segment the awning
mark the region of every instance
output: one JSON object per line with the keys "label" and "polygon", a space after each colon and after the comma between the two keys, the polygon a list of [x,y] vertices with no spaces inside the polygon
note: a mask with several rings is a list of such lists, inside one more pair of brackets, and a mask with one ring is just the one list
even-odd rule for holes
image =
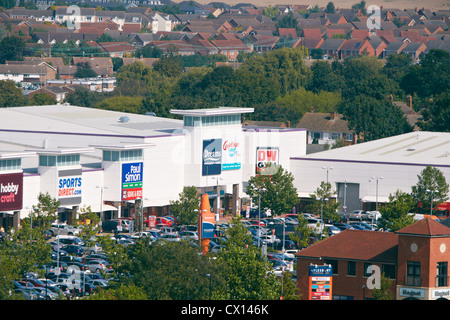
{"label": "awning", "polygon": [[[363,202],[372,202],[376,203],[377,201],[377,197],[375,196],[365,196],[361,198],[362,203]],[[378,196],[378,202],[384,203],[389,202],[389,197]]]}
{"label": "awning", "polygon": [[110,205],[104,204],[103,203],[102,210],[105,211],[117,211],[119,210],[115,207]]}

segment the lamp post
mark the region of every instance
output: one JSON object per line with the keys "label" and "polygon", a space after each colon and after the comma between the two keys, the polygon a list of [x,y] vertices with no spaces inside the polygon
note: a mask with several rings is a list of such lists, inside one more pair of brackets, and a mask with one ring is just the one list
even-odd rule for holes
{"label": "lamp post", "polygon": [[258,190],[258,202],[259,200],[258,207],[258,247],[260,246],[261,228],[260,217],[261,219],[261,191],[268,191],[264,188],[260,187],[259,188],[255,188],[255,190]]}
{"label": "lamp post", "polygon": [[108,189],[107,187],[103,186],[101,186],[97,185],[96,188],[99,188],[101,190],[100,205],[100,221],[102,222],[104,220],[103,211],[103,193],[104,189]]}
{"label": "lamp post", "polygon": [[219,176],[217,177],[211,177],[211,178],[216,180],[217,182],[216,187],[217,197],[216,206],[216,210],[215,219],[217,223],[219,220],[220,211],[219,213],[220,208],[220,197],[219,184],[219,180],[223,180],[224,179],[219,177]]}
{"label": "lamp post", "polygon": [[[344,216],[347,217],[346,208],[347,210],[346,201],[347,185],[347,179],[345,179],[344,186],[344,203],[343,207],[344,211]],[[348,221],[348,218],[347,219]]]}
{"label": "lamp post", "polygon": [[[326,188],[328,188],[329,174],[329,170],[333,170],[335,168],[331,167],[323,167],[321,168],[326,170]],[[323,200],[324,200],[322,196],[321,213],[321,222],[320,222],[322,225],[323,221]]]}
{"label": "lamp post", "polygon": [[428,194],[429,192],[431,196],[430,207],[430,216],[432,216],[433,208],[433,191],[432,191],[428,189],[426,191]]}

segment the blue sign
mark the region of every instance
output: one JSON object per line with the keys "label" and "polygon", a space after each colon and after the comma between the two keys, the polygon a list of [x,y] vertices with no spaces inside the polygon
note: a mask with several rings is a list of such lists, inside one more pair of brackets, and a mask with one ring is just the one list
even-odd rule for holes
{"label": "blue sign", "polygon": [[330,265],[313,265],[309,266],[309,276],[312,277],[331,277],[332,275],[332,266]]}
{"label": "blue sign", "polygon": [[208,140],[204,140],[203,143],[202,169],[202,175],[204,176],[213,175],[217,175],[221,174],[222,164],[222,139],[210,139]]}
{"label": "blue sign", "polygon": [[143,176],[143,162],[137,163],[126,163],[122,164],[122,200],[134,200],[137,198],[142,198]]}

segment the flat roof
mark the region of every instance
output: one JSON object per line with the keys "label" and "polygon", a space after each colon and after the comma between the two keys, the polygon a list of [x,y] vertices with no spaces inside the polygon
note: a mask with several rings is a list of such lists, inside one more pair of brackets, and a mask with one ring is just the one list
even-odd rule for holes
{"label": "flat roof", "polygon": [[381,139],[315,153],[300,157],[293,157],[292,160],[308,160],[325,161],[348,162],[363,162],[393,164],[414,165],[430,165],[450,167],[450,133],[440,132],[415,131],[413,132]]}
{"label": "flat roof", "polygon": [[170,113],[179,115],[188,116],[203,116],[220,115],[237,114],[248,113],[252,113],[254,112],[254,108],[250,108],[228,107],[219,107],[217,108],[194,109],[184,110],[174,109],[170,110]]}
{"label": "flat roof", "polygon": [[170,135],[175,131],[183,129],[183,120],[165,118],[153,116],[82,107],[65,104],[58,104],[56,105],[30,106],[6,108],[0,108],[0,131],[17,132],[73,134],[76,135],[95,135],[140,137],[141,138]]}

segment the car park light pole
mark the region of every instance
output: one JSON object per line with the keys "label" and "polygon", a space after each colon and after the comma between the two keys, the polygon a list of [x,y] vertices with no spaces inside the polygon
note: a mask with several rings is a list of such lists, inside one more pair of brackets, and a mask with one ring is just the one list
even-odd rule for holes
{"label": "car park light pole", "polygon": [[216,206],[216,210],[215,219],[217,223],[219,221],[220,211],[219,213],[220,207],[220,197],[219,184],[219,180],[223,180],[224,179],[219,177],[219,176],[217,177],[210,177],[213,179],[217,181],[216,187],[217,197]]}
{"label": "car park light pole", "polygon": [[[328,189],[329,177],[329,170],[333,170],[335,168],[331,167],[323,167],[321,168],[326,170],[326,186]],[[321,222],[320,222],[322,225],[323,221],[323,203],[324,199],[322,199],[321,210]]]}
{"label": "car park light pole", "polygon": [[255,190],[258,190],[258,201],[259,199],[258,208],[258,247],[260,246],[261,228],[260,217],[261,219],[261,191],[268,191],[264,188],[260,187],[259,188],[255,188]]}
{"label": "car park light pole", "polygon": [[433,210],[433,191],[432,191],[428,189],[427,188],[426,193],[430,193],[431,197],[430,206],[430,216],[432,216]]}

